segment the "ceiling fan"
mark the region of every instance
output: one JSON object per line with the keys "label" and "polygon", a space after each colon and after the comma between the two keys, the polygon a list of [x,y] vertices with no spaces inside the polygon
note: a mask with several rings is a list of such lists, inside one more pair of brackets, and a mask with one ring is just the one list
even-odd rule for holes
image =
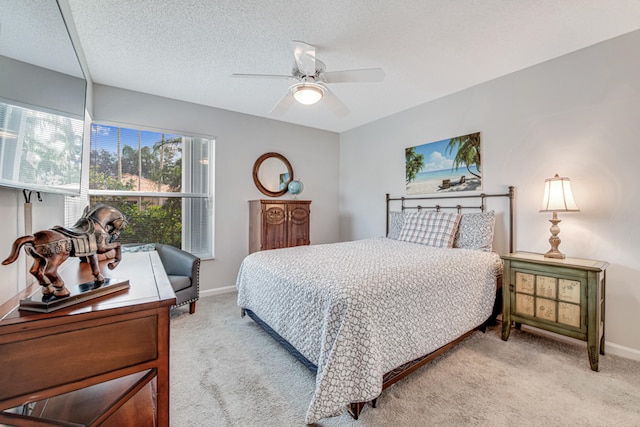
{"label": "ceiling fan", "polygon": [[383,70],[378,68],[338,71],[327,71],[324,63],[316,58],[316,47],[301,41],[292,41],[291,46],[295,60],[291,75],[247,74],[233,73],[232,77],[263,78],[272,78],[296,80],[297,82],[290,87],[282,98],[270,112],[275,115],[284,115],[295,101],[307,105],[311,105],[323,99],[329,109],[338,117],[346,116],[350,111],[343,102],[329,90],[326,84],[360,82],[379,82],[384,80],[385,75]]}

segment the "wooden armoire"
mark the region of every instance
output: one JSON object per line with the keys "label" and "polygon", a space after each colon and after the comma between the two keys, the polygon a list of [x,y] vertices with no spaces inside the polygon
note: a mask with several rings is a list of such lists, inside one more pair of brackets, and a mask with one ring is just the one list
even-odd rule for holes
{"label": "wooden armoire", "polygon": [[310,228],[310,207],[311,201],[307,200],[250,200],[249,205],[250,209],[249,240],[249,253],[264,250],[290,247],[310,244],[309,232]]}

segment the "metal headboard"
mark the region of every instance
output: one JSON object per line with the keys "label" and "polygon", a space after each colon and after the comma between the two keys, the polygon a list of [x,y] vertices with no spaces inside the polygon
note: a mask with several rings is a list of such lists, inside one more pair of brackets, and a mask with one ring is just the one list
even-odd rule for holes
{"label": "metal headboard", "polygon": [[[505,197],[509,199],[509,206],[508,210],[509,224],[508,230],[509,252],[513,252],[514,246],[514,210],[515,186],[508,186],[508,193],[494,194],[485,194],[485,193],[470,195],[410,197],[391,198],[388,192],[386,195],[386,207],[387,211],[386,220],[386,234],[389,234],[389,229],[390,207],[392,202],[401,202],[400,210],[402,211],[415,209],[419,210],[424,209],[434,209],[437,211],[444,209],[454,209],[459,213],[466,209],[475,209],[484,212],[486,209],[486,198]],[[454,201],[459,203],[455,204],[441,204],[437,203],[425,206],[419,203],[423,201],[430,201],[427,203],[432,203],[432,201],[440,201],[447,203]],[[468,199],[469,204],[457,202],[461,199]],[[470,203],[478,201],[480,204],[473,205]]]}

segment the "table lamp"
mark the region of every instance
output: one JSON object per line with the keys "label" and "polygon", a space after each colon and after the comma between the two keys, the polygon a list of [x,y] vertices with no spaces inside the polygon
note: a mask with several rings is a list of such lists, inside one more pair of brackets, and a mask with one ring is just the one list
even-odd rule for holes
{"label": "table lamp", "polygon": [[560,231],[558,224],[561,220],[557,216],[557,212],[580,212],[574,200],[571,189],[570,179],[565,177],[561,177],[557,174],[552,178],[546,179],[545,184],[543,202],[540,212],[553,212],[552,219],[548,220],[553,224],[550,229],[551,235],[549,242],[552,248],[543,256],[550,258],[564,259],[566,256],[557,249],[561,241],[558,235]]}

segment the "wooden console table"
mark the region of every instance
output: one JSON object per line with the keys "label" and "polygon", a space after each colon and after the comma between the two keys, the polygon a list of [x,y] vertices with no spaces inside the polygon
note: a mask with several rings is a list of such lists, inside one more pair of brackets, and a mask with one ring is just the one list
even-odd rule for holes
{"label": "wooden console table", "polygon": [[[129,289],[49,313],[37,313],[19,310],[19,301],[35,293],[39,288],[38,284],[32,285],[0,307],[0,423],[18,426],[71,425],[76,426],[117,425],[124,413],[146,418],[135,425],[169,426],[169,309],[175,302],[175,295],[159,258],[156,252],[125,253],[120,264],[115,270],[109,270],[104,262],[100,262],[103,276],[130,281]],[[68,286],[91,281],[92,277],[88,264],[72,259],[60,273]],[[20,408],[30,403],[30,414],[21,414],[11,408]]]}

